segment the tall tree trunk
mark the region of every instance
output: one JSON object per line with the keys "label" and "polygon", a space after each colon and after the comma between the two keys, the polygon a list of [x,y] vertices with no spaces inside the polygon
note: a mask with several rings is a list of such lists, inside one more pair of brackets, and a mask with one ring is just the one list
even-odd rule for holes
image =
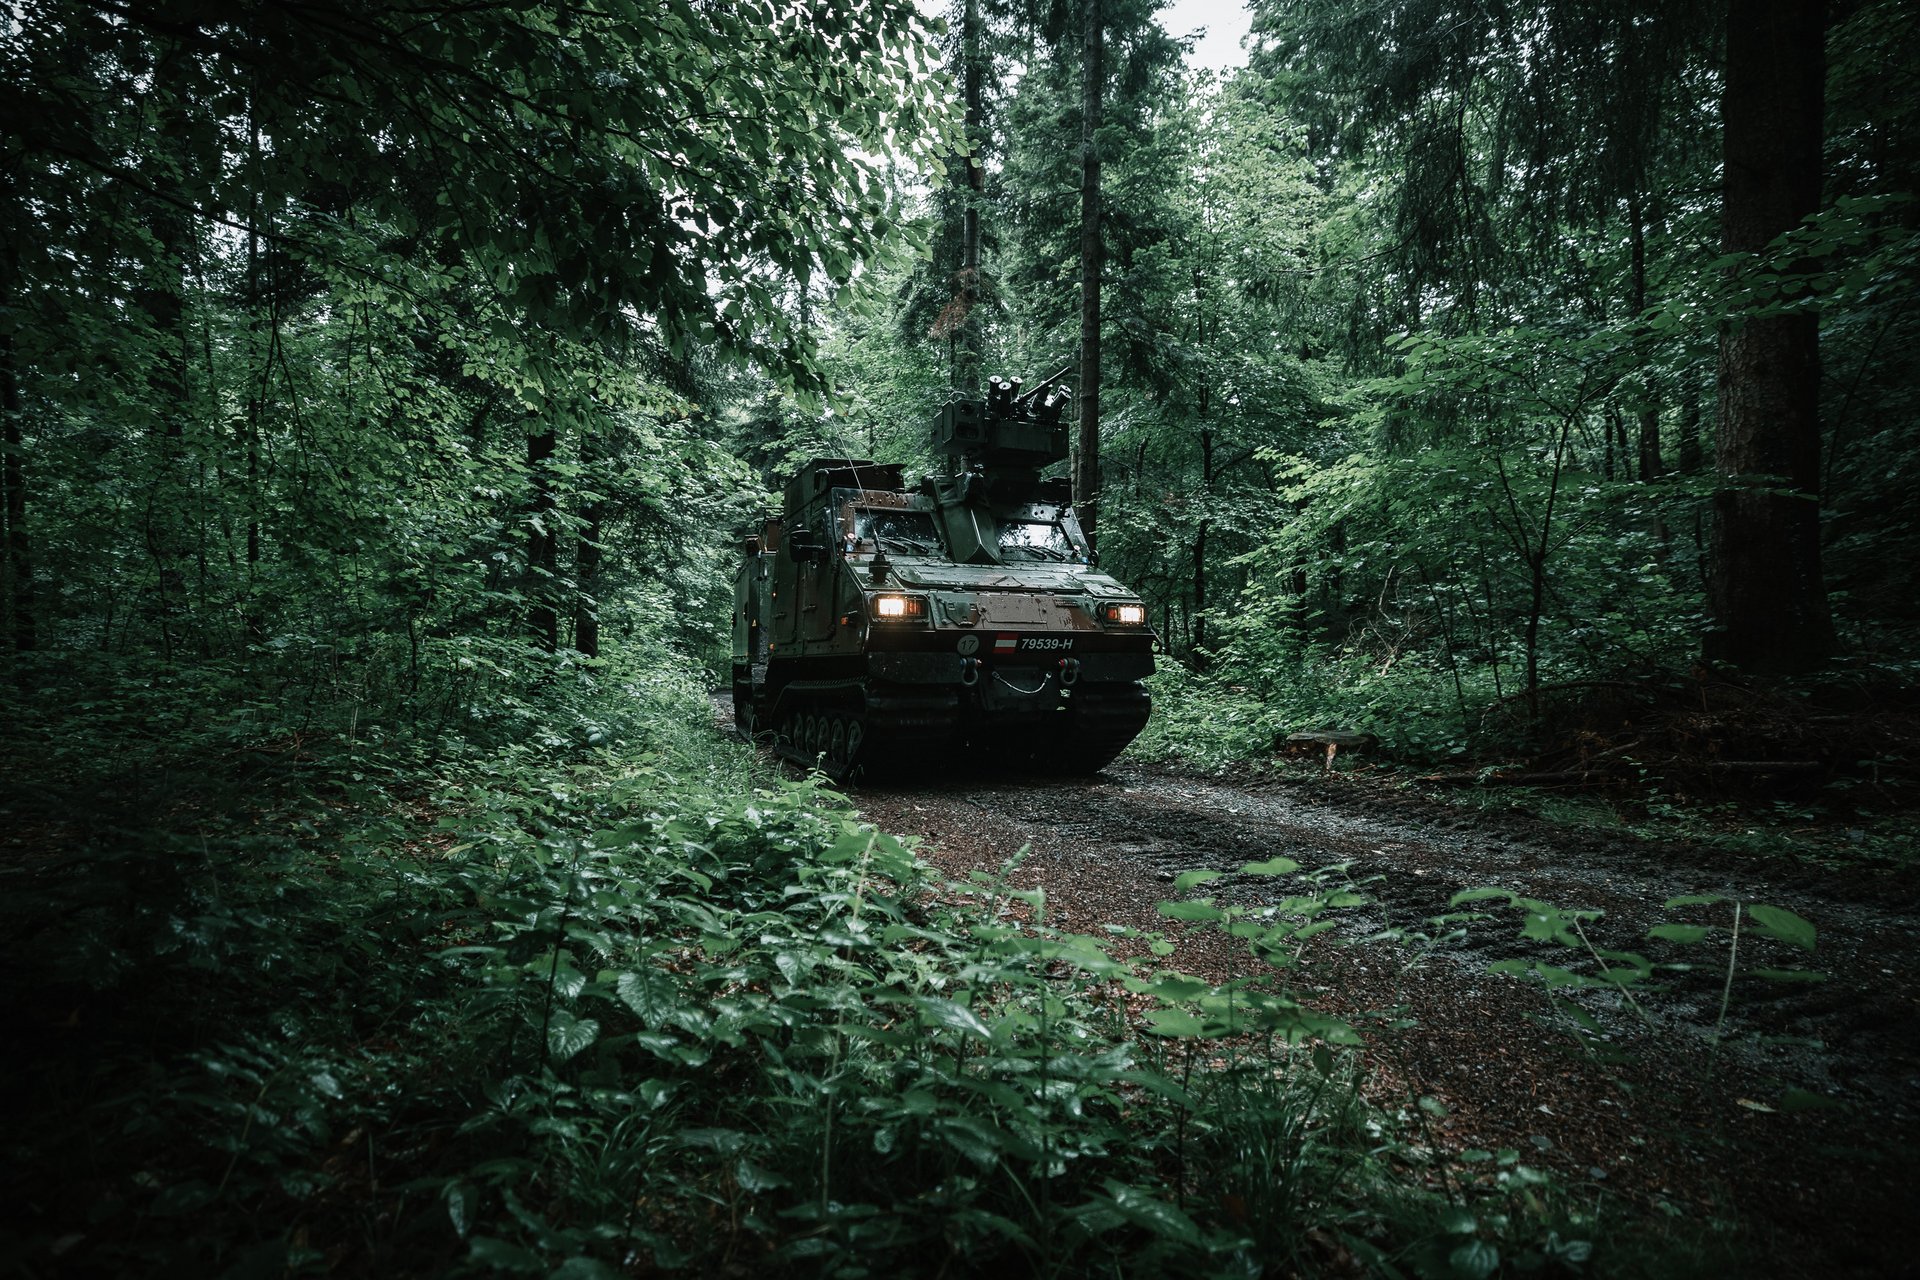
{"label": "tall tree trunk", "polygon": [[[0,527],[4,528],[5,558],[0,563],[0,603],[15,652],[33,651],[38,645],[38,623],[27,521],[23,407],[13,329],[13,320],[0,335]],[[21,236],[12,234],[21,224],[15,220],[25,212],[23,169],[17,154],[0,174],[0,207],[10,212],[0,242],[0,310],[15,318],[23,314],[24,290],[21,279]],[[28,678],[24,666],[16,666],[16,676],[23,682]]]}
{"label": "tall tree trunk", "polygon": [[0,463],[0,484],[4,489],[4,515],[6,550],[6,608],[11,624],[11,644],[17,653],[37,648],[37,622],[35,610],[33,571],[26,520],[23,411],[16,371],[13,337],[0,334],[0,448],[5,451]]}
{"label": "tall tree trunk", "polygon": [[136,304],[150,319],[156,351],[147,379],[146,393],[153,418],[154,463],[143,515],[143,535],[155,569],[159,634],[163,656],[172,659],[185,606],[186,581],[182,563],[186,547],[181,517],[186,505],[181,480],[187,407],[185,308],[179,273],[184,262],[185,222],[177,210],[156,206],[150,224],[157,244],[156,260],[147,267],[157,278],[136,292]]}
{"label": "tall tree trunk", "polygon": [[1082,185],[1080,239],[1081,298],[1078,449],[1075,456],[1073,486],[1078,517],[1090,547],[1095,546],[1100,490],[1100,326],[1101,272],[1103,267],[1101,169],[1097,138],[1102,116],[1104,80],[1102,0],[1085,0],[1083,38]]}
{"label": "tall tree trunk", "polygon": [[[1706,639],[1706,656],[1757,671],[1790,672],[1810,670],[1832,653],[1835,640],[1820,561],[1819,482],[1820,453],[1818,320],[1810,313],[1744,318],[1725,325],[1720,342],[1717,465],[1726,487],[1715,496],[1708,606],[1715,626]],[[1727,66],[1722,102],[1724,135],[1723,250],[1729,253],[1755,253],[1818,209],[1822,188],[1825,6],[1823,0],[1730,0],[1727,34]]]}
{"label": "tall tree trunk", "polygon": [[[1658,479],[1664,471],[1660,433],[1658,388],[1647,358],[1642,354],[1640,375],[1641,404],[1639,408],[1637,449],[1640,481],[1646,482]],[[1647,307],[1647,276],[1645,246],[1645,212],[1639,190],[1636,186],[1629,194],[1630,248],[1631,274],[1630,303],[1635,331],[1639,333]]]}
{"label": "tall tree trunk", "polygon": [[[598,615],[599,578],[602,561],[601,538],[605,512],[605,499],[595,496],[583,510],[583,526],[577,538],[574,559],[574,573],[577,589],[574,617],[574,648],[589,658],[598,658],[600,648],[600,621]],[[583,471],[590,477],[597,454],[594,438],[590,435],[583,441],[581,462]]]}
{"label": "tall tree trunk", "polygon": [[952,388],[964,399],[978,399],[982,395],[983,319],[979,309],[981,300],[981,206],[984,196],[985,92],[985,40],[979,0],[962,0],[960,41],[961,79],[968,150],[960,169],[962,210],[961,259],[956,292],[963,314],[954,338]]}
{"label": "tall tree trunk", "polygon": [[[260,239],[264,216],[260,194],[260,128],[249,97],[249,184],[252,190],[248,222],[246,281],[251,355],[259,361],[257,376],[249,391],[244,432],[246,491],[245,553],[246,577],[244,589],[243,628],[247,644],[262,644],[267,636],[258,578],[262,551],[261,526],[260,446],[263,421],[279,334],[277,275],[264,289],[261,267]],[[259,342],[260,314],[264,306],[268,314],[266,343]]]}
{"label": "tall tree trunk", "polygon": [[1677,444],[1677,469],[1683,474],[1696,473],[1704,467],[1704,460],[1700,432],[1701,410],[1697,391],[1686,395],[1681,414],[1680,432]]}
{"label": "tall tree trunk", "polygon": [[1541,513],[1537,537],[1531,536],[1514,496],[1512,484],[1497,454],[1495,459],[1513,527],[1513,541],[1528,567],[1528,611],[1524,633],[1525,691],[1530,728],[1538,726],[1540,715],[1539,649],[1541,628],[1548,591],[1547,565],[1554,548],[1552,536],[1559,486],[1564,474],[1568,446],[1578,413],[1565,416],[1555,443],[1546,500]]}
{"label": "tall tree trunk", "polygon": [[[1193,580],[1194,614],[1193,659],[1196,667],[1204,668],[1207,662],[1207,546],[1210,529],[1214,479],[1213,450],[1213,436],[1210,426],[1203,426],[1200,432],[1202,461],[1201,494],[1204,507],[1197,525],[1193,553]],[[1199,396],[1199,411],[1203,419],[1208,412],[1209,400],[1207,388],[1202,387]]]}
{"label": "tall tree trunk", "polygon": [[558,540],[555,524],[556,506],[550,463],[556,448],[555,430],[549,421],[527,437],[527,461],[532,484],[528,555],[527,590],[530,628],[535,642],[549,653],[558,649],[558,614],[555,604]]}
{"label": "tall tree trunk", "polygon": [[1660,414],[1659,390],[1650,371],[1645,377],[1642,388],[1643,398],[1639,413],[1638,457],[1639,479],[1644,482],[1658,479],[1665,471],[1659,420]]}
{"label": "tall tree trunk", "polygon": [[[155,351],[146,377],[146,398],[155,445],[154,467],[147,492],[142,531],[155,570],[158,628],[163,656],[171,662],[187,592],[182,564],[186,547],[182,518],[186,505],[180,476],[185,450],[185,419],[187,412],[187,334],[184,298],[190,231],[184,210],[158,193],[145,199],[143,215],[154,249],[144,265],[144,276],[133,292],[134,307],[148,319]],[[164,104],[155,134],[147,140],[147,155],[140,165],[142,179],[152,192],[165,193],[177,186],[178,154],[186,130],[183,107],[172,82],[177,74],[177,52],[170,50],[160,56],[154,74],[156,98]]]}

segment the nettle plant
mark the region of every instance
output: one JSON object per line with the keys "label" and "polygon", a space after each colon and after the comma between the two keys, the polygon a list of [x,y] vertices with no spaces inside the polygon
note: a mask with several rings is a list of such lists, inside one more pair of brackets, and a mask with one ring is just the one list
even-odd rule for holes
{"label": "nettle plant", "polygon": [[[1264,970],[1217,983],[1171,968],[1131,974],[1123,980],[1125,989],[1152,1002],[1141,1023],[1160,1048],[1153,1054],[1174,1108],[1173,1151],[1182,1180],[1201,1173],[1218,1185],[1219,1202],[1231,1222],[1249,1233],[1255,1258],[1290,1257],[1307,1208],[1332,1185],[1353,1177],[1380,1125],[1359,1093],[1363,1075],[1354,1057],[1335,1050],[1362,1044],[1351,1023],[1303,1004],[1295,980],[1308,941],[1338,925],[1337,908],[1365,903],[1364,895],[1328,887],[1316,872],[1308,892],[1261,904],[1223,904],[1212,895],[1158,902],[1158,914],[1178,924],[1217,929],[1242,943]],[[1153,960],[1174,957],[1178,944],[1164,934],[1114,927],[1112,933],[1142,942]],[[1242,865],[1239,875],[1260,878],[1292,876],[1301,868],[1288,858]],[[1174,890],[1181,895],[1230,874],[1213,870],[1192,870],[1175,877]]]}
{"label": "nettle plant", "polygon": [[[1328,884],[1326,872],[1309,878],[1309,891],[1266,904],[1220,904],[1211,896],[1158,903],[1158,913],[1173,921],[1210,924],[1243,944],[1250,953],[1273,970],[1264,982],[1242,977],[1217,986],[1176,974],[1161,974],[1150,980],[1133,979],[1131,989],[1155,996],[1164,1006],[1147,1017],[1152,1030],[1164,1036],[1255,1035],[1293,1045],[1314,1038],[1330,1044],[1357,1045],[1360,1039],[1347,1021],[1303,1007],[1286,975],[1300,967],[1306,943],[1338,925],[1337,909],[1365,905],[1371,899],[1354,889]],[[1289,876],[1301,871],[1299,863],[1278,857],[1240,867],[1240,875],[1263,877]],[[1222,878],[1227,872],[1194,869],[1177,876],[1173,888],[1181,893]]]}
{"label": "nettle plant", "polygon": [[[1352,1255],[1384,1274],[1465,1278],[1583,1266],[1596,1255],[1600,1213],[1563,1189],[1549,1172],[1523,1164],[1519,1150],[1464,1150],[1456,1163],[1436,1163],[1431,1121],[1449,1114],[1440,1098],[1419,1095],[1403,1058],[1394,1073],[1407,1091],[1398,1106],[1367,1094],[1362,1053],[1400,1058],[1400,1033],[1412,1026],[1396,993],[1383,1008],[1337,1017],[1304,1006],[1304,984],[1314,962],[1308,944],[1393,943],[1402,979],[1416,972],[1437,949],[1465,938],[1469,912],[1435,918],[1425,930],[1377,920],[1382,903],[1369,889],[1379,876],[1355,878],[1348,862],[1307,870],[1286,857],[1241,866],[1239,875],[1280,885],[1273,893],[1242,881],[1233,896],[1189,897],[1157,904],[1169,920],[1222,931],[1259,963],[1256,974],[1217,984],[1171,970],[1129,977],[1126,987],[1156,1000],[1144,1026],[1170,1047],[1159,1060],[1192,1106],[1193,1139],[1179,1135],[1177,1147],[1218,1186],[1230,1212],[1245,1207],[1247,1230],[1264,1246],[1263,1221],[1294,1224],[1309,1199],[1333,1185],[1366,1199],[1368,1210],[1347,1216],[1333,1234]],[[1177,893],[1228,880],[1232,873],[1204,870],[1184,873],[1174,881]],[[1162,935],[1123,932],[1147,941],[1154,957],[1171,956],[1176,945]],[[1394,1167],[1432,1169],[1417,1189],[1391,1175]],[[1288,1090],[1296,1100],[1292,1107],[1271,1105],[1271,1095]]]}
{"label": "nettle plant", "polygon": [[[1011,885],[1015,865],[940,888],[899,840],[856,825],[818,785],[785,785],[729,800],[639,789],[591,805],[616,820],[582,832],[577,794],[482,804],[452,822],[458,873],[473,904],[438,959],[469,980],[459,1040],[495,1046],[480,1109],[463,1131],[493,1154],[441,1179],[435,1193],[473,1263],[514,1272],[651,1256],[658,1264],[707,1269],[737,1262],[859,1275],[939,1253],[960,1265],[1082,1270],[1116,1263],[1193,1274],[1242,1258],[1286,1259],[1343,1198],[1326,1173],[1365,1154],[1355,1078],[1325,1044],[1354,1042],[1350,1027],[1274,991],[1140,972],[1104,939],[1051,928],[1043,892]],[[1253,920],[1229,909],[1230,922],[1271,955],[1318,930],[1310,921]],[[1117,988],[1152,996],[1155,1049],[1141,1050]],[[1193,1195],[1193,1183],[1209,1169],[1233,1169],[1231,1200]],[[1282,1063],[1274,1046],[1323,1042]],[[1195,904],[1172,903],[1174,918],[1199,918]]]}
{"label": "nettle plant", "polygon": [[[1540,987],[1548,1006],[1548,1021],[1571,1033],[1585,1053],[1602,1060],[1624,1060],[1625,1051],[1609,1043],[1610,1031],[1577,997],[1580,992],[1610,991],[1644,1027],[1657,1025],[1645,1002],[1672,989],[1657,976],[1710,971],[1722,974],[1717,1014],[1711,1031],[1707,1067],[1711,1071],[1723,1042],[1737,978],[1793,983],[1824,982],[1824,973],[1797,965],[1753,964],[1751,942],[1756,935],[1810,954],[1817,948],[1816,926],[1785,907],[1737,901],[1718,894],[1679,895],[1663,902],[1664,910],[1728,908],[1719,921],[1665,920],[1646,930],[1646,939],[1674,945],[1703,958],[1655,961],[1642,952],[1597,946],[1587,928],[1604,917],[1602,910],[1562,908],[1495,886],[1457,892],[1449,902],[1455,908],[1498,899],[1523,915],[1521,939],[1567,948],[1576,956],[1566,964],[1554,964],[1534,956],[1506,958],[1488,965],[1489,971],[1531,978]],[[1449,924],[1489,919],[1484,911],[1464,911],[1434,918]],[[1804,1091],[1788,1090],[1787,1105],[1805,1105]]]}

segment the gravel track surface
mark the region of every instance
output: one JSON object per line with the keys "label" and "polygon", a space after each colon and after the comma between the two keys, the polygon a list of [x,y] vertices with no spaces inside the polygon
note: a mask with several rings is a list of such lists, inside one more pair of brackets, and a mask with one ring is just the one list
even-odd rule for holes
{"label": "gravel track surface", "polygon": [[[1920,1276],[1908,1224],[1920,1198],[1920,874],[1842,869],[1559,826],[1518,814],[1474,812],[1414,796],[1370,772],[1302,778],[1206,779],[1123,762],[1086,781],[980,775],[850,789],[861,814],[888,832],[919,838],[922,856],[951,877],[998,866],[1026,847],[1012,882],[1046,889],[1050,921],[1072,931],[1097,932],[1108,923],[1163,930],[1181,946],[1165,964],[1215,981],[1262,968],[1222,933],[1174,925],[1154,910],[1183,870],[1221,870],[1284,855],[1307,870],[1337,865],[1374,900],[1309,947],[1302,986],[1315,1004],[1361,1025],[1378,1105],[1411,1112],[1416,1097],[1437,1098],[1447,1115],[1427,1122],[1425,1178],[1472,1174],[1449,1159],[1464,1149],[1518,1148],[1529,1163],[1643,1209],[1732,1221],[1768,1243],[1782,1275]],[[1699,967],[1662,975],[1663,990],[1642,998],[1651,1026],[1607,991],[1582,1000],[1604,1028],[1612,1066],[1587,1057],[1559,1025],[1549,1025],[1542,991],[1530,981],[1487,971],[1495,960],[1526,955],[1575,970],[1592,966],[1564,947],[1520,939],[1520,914],[1497,902],[1464,940],[1432,949],[1368,940],[1388,926],[1420,931],[1457,890],[1497,885],[1558,906],[1604,911],[1588,928],[1592,943]],[[1689,948],[1644,937],[1662,919],[1726,924],[1735,901],[1788,907],[1820,931],[1814,955],[1745,931],[1740,965],[1807,966],[1827,975],[1818,984],[1743,978],[1734,986],[1721,1052],[1710,1052],[1725,979],[1725,934]],[[1296,877],[1229,876],[1196,891],[1250,905],[1302,890]],[[1664,912],[1667,898],[1703,892],[1727,896],[1720,906]],[[1833,1108],[1790,1110],[1779,1105],[1790,1087],[1837,1101]]]}

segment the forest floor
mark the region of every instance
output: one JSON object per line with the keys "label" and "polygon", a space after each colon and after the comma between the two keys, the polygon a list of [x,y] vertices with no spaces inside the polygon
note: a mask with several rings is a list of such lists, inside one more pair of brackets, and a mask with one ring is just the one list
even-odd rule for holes
{"label": "forest floor", "polygon": [[[1323,1010],[1357,1020],[1369,1040],[1377,1103],[1392,1110],[1429,1097],[1432,1178],[1474,1175],[1460,1153],[1512,1148],[1571,1183],[1648,1211],[1720,1223],[1759,1240],[1785,1273],[1920,1275],[1910,1244],[1920,1130],[1920,875],[1850,870],[1570,829],[1518,814],[1472,812],[1390,788],[1371,776],[1213,781],[1121,764],[1088,781],[982,778],[855,789],[855,803],[882,830],[922,838],[922,855],[951,876],[997,867],[1022,846],[1031,850],[1011,877],[1019,887],[1044,887],[1053,924],[1091,934],[1108,924],[1176,931],[1155,909],[1179,873],[1286,856],[1308,869],[1342,863],[1374,902],[1311,945],[1303,983]],[[1493,962],[1522,955],[1580,969],[1562,947],[1520,940],[1520,913],[1504,910],[1470,927],[1467,939],[1436,948],[1367,939],[1392,926],[1417,930],[1459,891],[1496,885],[1563,908],[1604,911],[1587,929],[1594,944],[1699,967],[1665,974],[1663,991],[1642,996],[1643,1020],[1610,991],[1587,994],[1584,1006],[1605,1030],[1590,1054],[1551,1012],[1538,982],[1488,971]],[[1826,978],[1812,983],[1736,977],[1717,1056],[1711,1050],[1725,982],[1726,934],[1716,935],[1717,955],[1644,940],[1670,897],[1721,894],[1728,903],[1687,915],[1705,923],[1740,902],[1787,907],[1820,930],[1812,957],[1748,932],[1740,965],[1804,962]],[[1169,965],[1216,982],[1264,967],[1221,932],[1189,928]],[[1250,901],[1299,891],[1285,880],[1238,878],[1222,897]],[[1840,1105],[1791,1108],[1812,1094]]]}
{"label": "forest floor", "polygon": [[[1309,870],[1335,865],[1372,900],[1310,946],[1295,981],[1317,1007],[1353,1020],[1366,1038],[1374,1102],[1427,1125],[1408,1175],[1436,1184],[1488,1175],[1485,1152],[1516,1150],[1567,1188],[1624,1212],[1687,1219],[1744,1239],[1747,1255],[1772,1259],[1768,1274],[1920,1276],[1910,1243],[1920,1136],[1920,872],[1849,868],[1552,823],[1520,813],[1483,811],[1423,796],[1380,773],[1243,774],[1228,780],[1121,762],[1089,781],[982,776],[852,788],[854,803],[883,831],[919,838],[921,855],[953,878],[998,869],[1023,848],[1012,884],[1045,889],[1049,923],[1088,934],[1111,924],[1164,933],[1181,944],[1166,965],[1218,983],[1263,967],[1222,932],[1178,925],[1156,913],[1179,873],[1284,857]],[[1595,966],[1552,942],[1521,940],[1521,913],[1496,900],[1463,938],[1437,945],[1376,938],[1386,928],[1431,933],[1454,893],[1495,885],[1553,905],[1605,913],[1584,925],[1593,946],[1641,953],[1667,968],[1634,1010],[1611,989],[1580,993],[1601,1034],[1578,1038],[1533,977],[1489,971],[1500,960],[1523,957],[1590,973]],[[1649,927],[1671,920],[1730,924],[1737,903],[1782,906],[1816,926],[1818,948],[1809,955],[1746,926],[1729,990],[1727,930],[1690,945],[1646,939]],[[1240,876],[1205,886],[1222,903],[1256,904],[1301,891],[1291,880]],[[1821,981],[1772,981],[1749,970],[1800,964],[1824,976]],[[1720,903],[1665,911],[1671,897],[1721,894]]]}
{"label": "forest floor", "polygon": [[[1359,1081],[1373,1110],[1339,1133],[1338,1177],[1369,1174],[1351,1197],[1316,1201],[1343,1234],[1306,1231],[1294,1259],[1308,1274],[1359,1275],[1370,1229],[1407,1259],[1430,1241],[1405,1206],[1473,1205],[1485,1226],[1435,1227],[1433,1240],[1498,1238],[1515,1273],[1565,1223],[1596,1244],[1593,1268],[1614,1275],[1920,1276],[1912,1241],[1920,1118],[1920,874],[1894,792],[1869,830],[1861,813],[1767,825],[1764,796],[1739,847],[1720,828],[1661,839],[1606,817],[1605,803],[1534,797],[1553,821],[1509,807],[1519,790],[1454,786],[1432,795],[1410,774],[1341,759],[1333,770],[1272,761],[1213,776],[1125,761],[1088,780],[985,774],[850,788],[852,804],[953,882],[976,875],[1045,890],[1046,922],[1137,957],[1155,940],[1176,945],[1157,965],[1221,984],[1256,972],[1359,1030],[1359,1050],[1291,1057],[1292,1071]],[[468,757],[459,800],[433,799],[417,773],[359,776],[347,762],[301,758],[290,749],[106,756],[98,770],[38,745],[0,744],[0,779],[29,779],[0,834],[0,1003],[19,1043],[0,1081],[0,1274],[204,1274],[298,1270],[442,1275],[468,1256],[475,1205],[490,1215],[478,1237],[525,1251],[554,1233],[469,1190],[512,1163],[540,1171],[533,1210],[586,1233],[607,1188],[550,1174],[587,1148],[545,1129],[547,1105],[583,1106],[586,1053],[563,1076],[499,1031],[546,1019],[557,963],[449,965],[464,944],[570,898],[572,882],[517,878],[553,862],[546,817],[596,830],[619,808],[559,761],[532,766]],[[1176,923],[1159,904],[1198,895],[1250,910],[1335,888],[1352,890],[1291,968],[1277,974],[1214,923]],[[1571,913],[1597,949],[1641,953],[1660,968],[1632,1005],[1613,988],[1568,987],[1579,1013],[1543,990],[1540,974],[1592,979],[1597,967],[1495,894],[1453,907],[1456,894],[1497,887]],[[1141,1033],[1135,1061],[1206,1072],[1244,1047],[1211,1035],[1153,1040],[1154,996],[1064,966],[1053,978]],[[1158,1172],[1205,1221],[1249,1224],[1221,1169],[1181,1159]],[[686,1070],[682,1132],[711,1132],[748,1073],[698,1089]],[[712,1183],[690,1180],[682,1237],[709,1235]],[[818,792],[794,787],[784,801],[817,825]],[[964,920],[1001,894],[950,894]],[[475,1107],[507,1089],[528,1090],[525,1108]],[[729,748],[731,780],[767,777]],[[545,1248],[547,1263],[586,1245],[583,1234]],[[630,784],[653,805],[658,775],[646,769]],[[1733,919],[1743,920],[1731,988],[1727,971]],[[1818,970],[1820,982],[1767,977],[1764,971]],[[741,1132],[776,1113],[739,1111]],[[1190,870],[1223,873],[1189,890]]]}

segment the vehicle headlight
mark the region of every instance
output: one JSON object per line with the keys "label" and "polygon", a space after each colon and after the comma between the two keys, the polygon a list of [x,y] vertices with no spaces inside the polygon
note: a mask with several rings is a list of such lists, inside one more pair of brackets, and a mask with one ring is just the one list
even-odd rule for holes
{"label": "vehicle headlight", "polygon": [[900,595],[880,595],[872,598],[872,614],[876,619],[884,621],[902,621],[923,618],[926,614],[926,603],[923,597]]}
{"label": "vehicle headlight", "polygon": [[1147,621],[1145,605],[1137,603],[1104,604],[1100,610],[1100,616],[1105,622],[1125,626],[1144,626]]}

